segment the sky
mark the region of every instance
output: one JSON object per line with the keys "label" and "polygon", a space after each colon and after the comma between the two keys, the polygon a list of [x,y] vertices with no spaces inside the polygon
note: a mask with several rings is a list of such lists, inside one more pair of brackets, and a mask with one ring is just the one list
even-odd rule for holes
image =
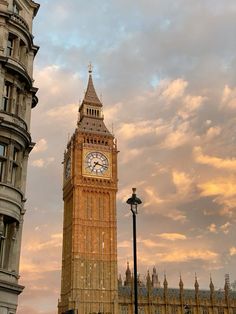
{"label": "sky", "polygon": [[193,288],[195,272],[201,289],[208,289],[211,276],[216,289],[223,288],[225,274],[229,272],[231,281],[236,279],[235,267],[236,257],[236,160],[235,156],[236,140],[236,43],[235,39],[236,21],[236,0],[88,0],[40,0],[41,7],[34,21],[34,42],[41,47],[35,60],[34,73],[35,84],[38,88],[39,104],[32,110],[31,131],[33,140],[36,144],[29,158],[27,185],[27,200],[22,243],[20,281],[26,288],[19,298],[18,314],[55,314],[60,293],[60,279],[63,205],[62,198],[62,168],[63,154],[68,140],[74,131],[78,117],[78,108],[87,85],[89,61],[93,63],[93,79],[96,90],[103,103],[106,126],[113,132],[118,141],[119,157],[119,190],[117,196],[118,238],[118,268],[123,280],[127,261],[132,265],[132,219],[126,200],[130,197],[132,187],[137,187],[137,194],[142,200],[137,218],[138,271],[144,281],[146,272],[156,266],[162,284],[165,272],[170,287],[178,287],[180,273],[186,288]]}

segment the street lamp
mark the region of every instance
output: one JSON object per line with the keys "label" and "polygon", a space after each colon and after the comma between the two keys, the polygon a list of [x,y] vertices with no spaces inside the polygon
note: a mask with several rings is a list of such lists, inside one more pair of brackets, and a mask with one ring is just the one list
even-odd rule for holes
{"label": "street lamp", "polygon": [[133,253],[134,273],[134,314],[138,314],[138,292],[137,273],[137,258],[136,239],[136,214],[138,214],[137,208],[139,204],[143,203],[142,202],[136,195],[136,188],[133,188],[132,190],[133,192],[131,198],[128,199],[126,203],[130,205],[130,209],[132,213],[133,219]]}

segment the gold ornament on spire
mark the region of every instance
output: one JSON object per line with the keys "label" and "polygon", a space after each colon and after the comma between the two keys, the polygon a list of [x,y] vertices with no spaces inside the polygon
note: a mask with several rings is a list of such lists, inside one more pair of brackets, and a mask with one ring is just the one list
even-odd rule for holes
{"label": "gold ornament on spire", "polygon": [[88,72],[91,74],[93,70],[93,66],[91,62],[90,62],[88,66]]}

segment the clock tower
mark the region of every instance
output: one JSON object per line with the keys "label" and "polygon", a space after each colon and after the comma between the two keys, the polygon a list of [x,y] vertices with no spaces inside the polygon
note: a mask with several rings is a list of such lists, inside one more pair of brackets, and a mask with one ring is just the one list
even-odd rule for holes
{"label": "clock tower", "polygon": [[89,314],[96,313],[117,314],[118,310],[117,271],[117,234],[116,211],[117,176],[117,148],[115,139],[105,126],[103,119],[102,104],[97,95],[93,84],[91,67],[90,69],[87,89],[79,110],[79,118],[76,130],[67,145],[64,157],[64,170],[63,189],[64,211],[61,291],[61,298],[58,305],[58,314],[70,313]]}

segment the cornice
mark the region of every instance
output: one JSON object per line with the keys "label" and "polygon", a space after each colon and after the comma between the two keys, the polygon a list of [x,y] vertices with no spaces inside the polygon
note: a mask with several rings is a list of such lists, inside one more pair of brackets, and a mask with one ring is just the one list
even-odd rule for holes
{"label": "cornice", "polygon": [[[15,123],[10,121],[3,117],[0,117],[0,123],[1,129],[5,128],[6,131],[12,134],[13,133],[14,133],[21,137],[25,142],[26,143],[25,148],[31,147],[32,145],[30,133],[26,129]],[[16,123],[17,119],[15,119],[15,121]],[[6,114],[5,115],[6,117]]]}
{"label": "cornice", "polygon": [[[24,287],[24,286],[17,284],[8,282],[1,280],[0,281],[0,290],[13,293],[17,295],[18,295],[23,291]],[[12,275],[14,274],[10,273],[8,274]]]}
{"label": "cornice", "polygon": [[40,4],[35,2],[32,0],[25,0],[30,7],[34,9],[34,18],[36,16],[40,7]]}

